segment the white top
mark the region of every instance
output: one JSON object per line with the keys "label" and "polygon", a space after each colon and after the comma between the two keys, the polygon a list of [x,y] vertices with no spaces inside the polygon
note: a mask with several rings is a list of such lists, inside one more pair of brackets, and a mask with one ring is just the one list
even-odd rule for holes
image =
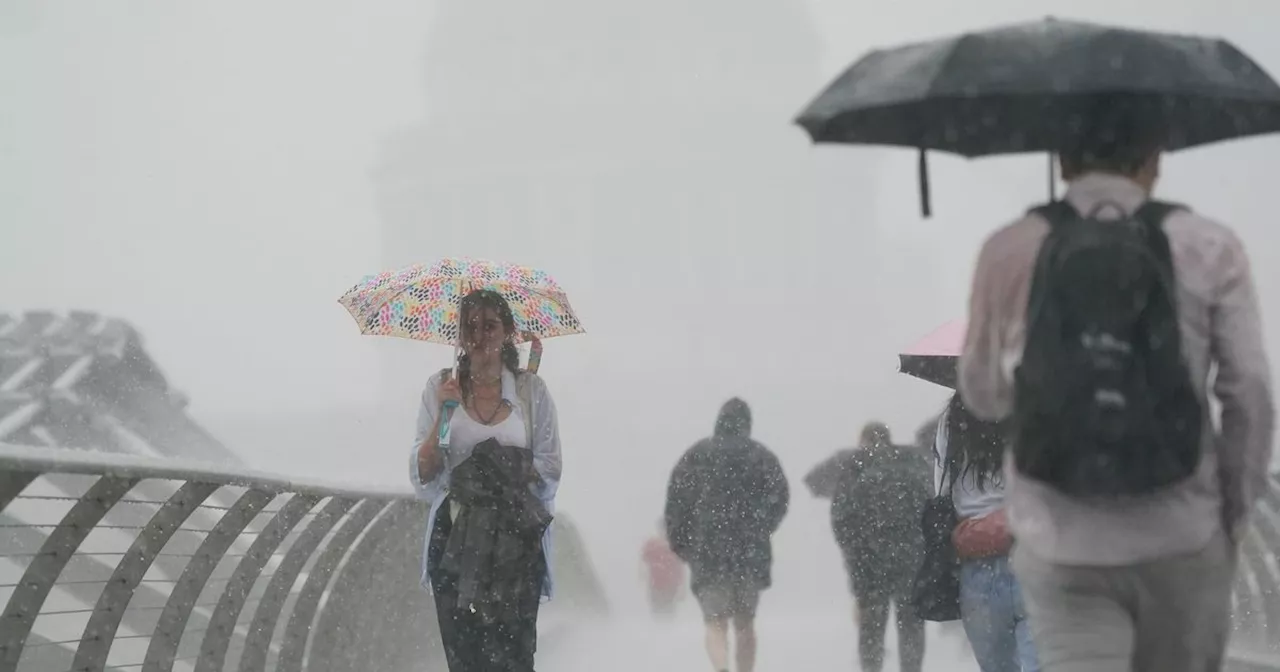
{"label": "white top", "polygon": [[[422,580],[424,585],[429,585],[430,557],[426,551],[439,507],[447,498],[453,469],[471,456],[476,445],[489,438],[495,438],[504,445],[529,448],[533,455],[533,465],[540,478],[529,486],[548,511],[554,515],[556,496],[561,478],[562,464],[557,416],[554,403],[543,381],[534,374],[522,372],[518,376],[505,368],[502,374],[502,396],[512,406],[512,413],[506,420],[493,426],[485,426],[468,417],[462,408],[455,409],[450,422],[450,445],[445,451],[445,468],[431,480],[424,483],[418,471],[418,449],[430,433],[435,430],[436,418],[442,406],[436,394],[444,372],[432,376],[428,381],[422,395],[413,447],[410,453],[410,477],[419,499],[431,502],[424,542]],[[544,533],[542,543],[547,563],[547,570],[543,583],[543,596],[548,599],[553,592],[551,535],[550,525]],[[525,408],[529,408],[529,423],[525,422]],[[522,384],[528,394],[521,395]]]}
{"label": "white top", "polygon": [[455,469],[470,456],[476,446],[490,439],[496,439],[499,444],[511,447],[526,448],[528,443],[522,410],[519,403],[508,402],[511,409],[509,416],[501,422],[494,425],[485,425],[476,420],[461,406],[454,409],[450,416],[450,444],[445,453],[449,468]]}
{"label": "white top", "polygon": [[[1003,479],[994,483],[988,478],[983,489],[978,489],[976,474],[970,473],[961,477],[956,483],[952,492],[952,499],[960,519],[984,516],[995,511],[1004,505],[1005,490]],[[949,413],[949,408],[944,411],[939,419],[934,448],[936,457],[935,470],[935,487],[939,493],[945,491],[943,480],[948,448],[947,421]]]}
{"label": "white top", "polygon": [[[423,483],[418,473],[417,451],[423,440],[435,430],[436,418],[443,407],[436,393],[444,373],[431,376],[422,394],[414,446],[410,453],[410,478],[421,500],[436,501],[446,493],[452,470],[468,458],[476,445],[491,437],[497,438],[504,445],[528,448],[533,454],[534,468],[541,477],[533,486],[534,493],[552,510],[561,475],[562,465],[557,417],[554,404],[542,380],[533,374],[521,372],[518,377],[507,369],[502,372],[502,397],[513,408],[510,417],[496,426],[485,426],[469,417],[461,407],[455,409],[450,417],[450,445],[442,451],[445,455],[445,469],[429,482]],[[520,393],[521,381],[527,386],[527,399],[522,401]],[[526,407],[531,411],[530,418],[526,418]]]}

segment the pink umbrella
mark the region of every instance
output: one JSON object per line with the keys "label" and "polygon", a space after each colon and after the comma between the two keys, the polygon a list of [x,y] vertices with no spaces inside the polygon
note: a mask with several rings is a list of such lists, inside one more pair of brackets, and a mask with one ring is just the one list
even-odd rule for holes
{"label": "pink umbrella", "polygon": [[965,320],[955,320],[941,326],[900,353],[900,372],[953,389],[957,387],[957,362],[963,348],[967,325]]}

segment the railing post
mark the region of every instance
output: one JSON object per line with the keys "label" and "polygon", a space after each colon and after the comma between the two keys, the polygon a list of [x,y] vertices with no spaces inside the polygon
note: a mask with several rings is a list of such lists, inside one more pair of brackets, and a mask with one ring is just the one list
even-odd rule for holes
{"label": "railing post", "polygon": [[209,533],[189,562],[174,588],[163,610],[148,647],[142,667],[143,672],[170,672],[191,612],[210,576],[225,553],[252,520],[274,497],[273,493],[260,490],[247,490],[223,516]]}
{"label": "railing post", "polygon": [[277,667],[278,672],[301,672],[306,646],[320,601],[332,575],[352,544],[378,514],[387,508],[389,502],[364,499],[352,512],[335,533],[312,567],[294,606],[286,629]]}
{"label": "railing post", "polygon": [[0,672],[14,672],[20,659],[23,648],[32,626],[55,582],[80,545],[105,514],[137,483],[140,479],[103,476],[96,481],[68,512],[46,540],[28,566],[19,584],[14,590],[0,619]]}
{"label": "railing post", "polygon": [[238,619],[246,599],[259,575],[278,546],[282,543],[289,533],[318,502],[320,497],[308,495],[294,495],[276,514],[250,547],[246,555],[238,564],[220,599],[206,630],[201,647],[201,653],[195,664],[195,672],[222,672],[228,648]]}
{"label": "railing post", "polygon": [[308,560],[331,530],[355,504],[355,500],[334,497],[328,502],[297,538],[274,573],[255,611],[242,654],[239,668],[240,672],[261,672],[265,669],[271,645],[281,612],[298,576]]}
{"label": "railing post", "polygon": [[103,670],[113,641],[129,601],[159,552],[178,529],[219,486],[212,484],[188,481],[165,502],[141,531],[117,566],[102,592],[86,627],[73,662],[72,672],[90,671],[95,672]]}
{"label": "railing post", "polygon": [[15,470],[11,471],[0,470],[0,511],[4,510],[9,504],[16,497],[40,474],[36,472],[20,471]]}
{"label": "railing post", "polygon": [[362,672],[370,670],[434,669],[423,665],[443,664],[442,650],[438,640],[434,605],[428,591],[420,587],[421,557],[423,549],[423,535],[429,507],[425,502],[403,500],[397,502],[373,523],[355,545],[330,585],[323,609],[314,627],[321,636],[313,638],[306,659],[307,672]]}

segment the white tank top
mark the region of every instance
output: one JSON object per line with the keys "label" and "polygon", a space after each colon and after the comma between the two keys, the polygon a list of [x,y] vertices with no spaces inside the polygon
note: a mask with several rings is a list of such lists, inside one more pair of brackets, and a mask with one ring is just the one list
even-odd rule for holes
{"label": "white tank top", "polygon": [[519,405],[514,404],[507,418],[494,425],[485,425],[475,420],[461,407],[455,408],[450,421],[450,444],[448,450],[449,466],[455,468],[469,457],[476,446],[491,438],[506,446],[528,448],[528,443],[523,415]]}

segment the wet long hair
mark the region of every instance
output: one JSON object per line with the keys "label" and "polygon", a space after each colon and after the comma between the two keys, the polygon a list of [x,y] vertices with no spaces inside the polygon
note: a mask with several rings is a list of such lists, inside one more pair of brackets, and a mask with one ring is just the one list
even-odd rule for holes
{"label": "wet long hair", "polygon": [[[498,316],[507,337],[502,346],[501,357],[503,366],[515,374],[519,369],[519,352],[510,337],[515,331],[515,323],[514,316],[509,304],[502,295],[491,290],[475,290],[462,298],[460,305],[460,342],[465,342],[470,318],[477,310],[490,309]],[[470,394],[470,357],[463,349],[459,354],[458,361],[459,386],[465,396]]]}
{"label": "wet long hair", "polygon": [[958,477],[962,479],[972,477],[972,481],[979,490],[985,490],[988,484],[998,486],[1003,482],[1002,466],[1006,443],[1007,431],[1006,423],[985,421],[978,418],[964,405],[960,394],[956,393],[949,402],[946,423],[949,470],[953,478]]}

